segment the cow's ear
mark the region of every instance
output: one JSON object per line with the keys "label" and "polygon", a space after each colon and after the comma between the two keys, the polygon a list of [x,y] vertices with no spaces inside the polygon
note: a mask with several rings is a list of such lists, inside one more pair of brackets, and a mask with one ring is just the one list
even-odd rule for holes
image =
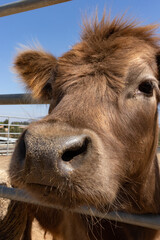
{"label": "cow's ear", "polygon": [[29,91],[31,91],[33,98],[37,99],[38,100],[45,100],[45,101],[52,98],[52,83],[54,80],[56,72],[56,68],[57,62],[56,58],[52,55],[45,52],[41,50],[39,51],[34,50],[30,49],[32,50],[26,50],[19,53],[15,59],[14,64],[14,68],[24,83],[26,87]]}

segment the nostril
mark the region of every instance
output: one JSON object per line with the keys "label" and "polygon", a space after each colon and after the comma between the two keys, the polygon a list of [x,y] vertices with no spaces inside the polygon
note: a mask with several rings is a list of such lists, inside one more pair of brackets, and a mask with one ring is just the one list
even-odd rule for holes
{"label": "nostril", "polygon": [[85,139],[82,145],[78,145],[76,146],[74,145],[70,147],[71,148],[65,150],[62,156],[62,160],[68,162],[70,161],[75,157],[82,154],[86,154],[88,147],[89,143],[89,139],[85,138]]}
{"label": "nostril", "polygon": [[26,147],[25,143],[24,138],[26,131],[24,131],[19,140],[18,146],[19,146],[18,148],[19,152],[19,156],[21,160],[22,158],[24,160],[26,156]]}

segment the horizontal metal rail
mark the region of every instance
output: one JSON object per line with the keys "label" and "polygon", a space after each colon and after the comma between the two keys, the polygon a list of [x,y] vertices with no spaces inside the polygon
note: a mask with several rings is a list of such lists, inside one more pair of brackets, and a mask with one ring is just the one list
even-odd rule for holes
{"label": "horizontal metal rail", "polygon": [[[0,118],[5,118],[9,119],[7,118],[18,119],[25,119],[34,120],[34,121],[38,119],[27,117],[29,118],[25,117],[22,117],[18,116],[20,117],[16,116],[12,116],[4,115],[0,115]],[[19,94],[22,95],[26,96],[26,94]],[[18,94],[12,94],[15,95],[20,95]],[[4,105],[2,104],[0,103],[0,105]],[[1,94],[0,97],[2,96]],[[10,95],[11,95],[11,94],[10,93]],[[5,94],[5,96],[6,96],[6,95]],[[7,94],[7,96],[8,96],[8,95]],[[30,95],[29,94],[29,96],[30,96]]]}
{"label": "horizontal metal rail", "polygon": [[2,17],[6,16],[23,12],[36,9],[53,5],[65,2],[72,1],[70,0],[20,0],[22,1],[18,1],[10,3],[0,6],[0,17]]}
{"label": "horizontal metal rail", "polygon": [[[6,156],[6,149],[2,150],[0,150],[0,155]],[[15,148],[7,150],[7,155],[9,155],[13,153],[14,149]]]}
{"label": "horizontal metal rail", "polygon": [[40,205],[46,207],[70,211],[78,213],[92,216],[97,217],[104,219],[116,221],[120,222],[139,226],[144,227],[155,229],[160,229],[160,215],[146,214],[144,215],[132,214],[121,212],[115,212],[103,213],[99,211],[93,207],[85,207],[85,206],[73,209],[65,209],[62,207],[58,205],[48,204],[47,203],[43,204],[23,190],[11,188],[9,188],[5,186],[0,186],[0,197],[18,201],[20,201],[32,204]]}
{"label": "horizontal metal rail", "polygon": [[[18,135],[16,134],[20,135],[21,133],[10,132],[9,134],[12,135]],[[6,133],[3,132],[0,132],[0,135],[7,135],[9,133],[4,132]]]}
{"label": "horizontal metal rail", "polygon": [[[0,105],[13,105],[28,104],[42,104],[42,103],[39,102],[33,99],[30,94],[1,94],[0,97]],[[43,104],[47,104],[48,103],[50,102],[43,102]]]}
{"label": "horizontal metal rail", "polygon": [[[17,127],[15,126],[22,127],[26,127],[30,124],[23,125],[25,124],[20,125],[22,124],[15,124],[9,125],[11,124],[6,124],[0,123],[0,126],[6,126]],[[1,117],[1,116],[0,115],[0,117]]]}

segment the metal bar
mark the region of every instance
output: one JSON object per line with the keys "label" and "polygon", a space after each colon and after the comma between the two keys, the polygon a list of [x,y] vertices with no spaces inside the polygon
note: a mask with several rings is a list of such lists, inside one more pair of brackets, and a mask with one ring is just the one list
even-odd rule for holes
{"label": "metal bar", "polygon": [[[26,127],[30,124],[29,123],[25,125],[21,124],[23,125],[19,124],[10,124],[11,128],[12,127],[15,126],[13,127],[17,126],[22,127]],[[2,124],[4,123],[1,124],[0,122],[0,126],[8,126],[8,124]]]}
{"label": "metal bar", "polygon": [[8,154],[6,154],[6,149],[2,150],[0,150],[1,156],[2,154],[6,156],[7,155],[11,155],[9,154],[13,153],[14,149],[15,148],[8,150]]}
{"label": "metal bar", "polygon": [[[0,135],[7,135],[8,133],[9,132],[3,133],[5,132],[0,132]],[[20,133],[10,133],[13,135],[22,134]]]}
{"label": "metal bar", "polygon": [[22,1],[18,1],[11,3],[10,3],[0,6],[0,17],[2,17],[18,13],[27,11],[36,9],[53,5],[65,2],[72,1],[70,0],[20,0]]}
{"label": "metal bar", "polygon": [[54,208],[63,210],[70,211],[82,214],[99,217],[100,218],[114,221],[118,221],[124,223],[150,228],[155,229],[160,229],[160,215],[148,214],[142,215],[125,213],[123,212],[115,212],[103,213],[99,211],[93,207],[81,207],[73,209],[66,209],[61,206],[52,204],[46,203],[45,204],[40,202],[36,199],[23,190],[11,188],[9,188],[5,186],[0,186],[0,197],[28,203],[45,206],[46,207]]}
{"label": "metal bar", "polygon": [[[34,120],[38,120],[36,118],[32,118],[28,117],[27,119],[27,117],[23,117],[11,116],[11,118],[20,119]],[[8,116],[6,115],[0,115],[0,118],[8,118]],[[20,95],[24,95],[25,98],[26,94],[21,94]],[[19,95],[19,94],[12,94],[15,95]],[[0,99],[1,97],[3,95],[0,95]],[[2,105],[1,102],[0,105]],[[10,93],[10,95],[11,95],[11,94]],[[6,95],[5,94],[5,96],[6,96]],[[29,96],[30,96],[30,95],[29,94]]]}
{"label": "metal bar", "polygon": [[47,104],[50,102],[44,102],[42,103],[38,102],[32,98],[30,94],[3,94],[5,95],[0,95],[0,105],[16,105],[20,104],[18,105],[23,104]]}

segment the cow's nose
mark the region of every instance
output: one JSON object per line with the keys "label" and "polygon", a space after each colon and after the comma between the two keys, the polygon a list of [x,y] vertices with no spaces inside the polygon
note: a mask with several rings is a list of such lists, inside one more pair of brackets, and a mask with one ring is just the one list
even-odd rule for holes
{"label": "cow's nose", "polygon": [[60,136],[46,138],[46,137],[37,136],[29,132],[26,132],[24,139],[25,144],[23,144],[23,148],[25,148],[25,164],[29,170],[29,172],[45,172],[50,175],[52,171],[52,173],[63,175],[69,174],[82,166],[85,162],[91,145],[91,141],[90,137],[84,134],[71,136]]}

